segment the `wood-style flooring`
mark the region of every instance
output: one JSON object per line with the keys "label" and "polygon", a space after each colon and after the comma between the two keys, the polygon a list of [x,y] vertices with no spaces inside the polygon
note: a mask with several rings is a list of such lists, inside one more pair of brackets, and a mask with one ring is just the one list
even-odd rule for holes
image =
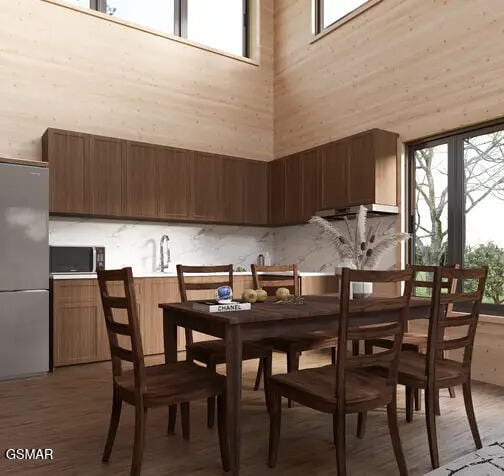
{"label": "wood-style flooring", "polygon": [[[125,405],[110,462],[102,465],[101,456],[109,419],[111,386],[110,363],[101,363],[58,369],[53,375],[23,380],[0,383],[0,475],[96,475],[105,476],[129,474],[133,435],[133,414],[131,406]],[[244,373],[241,474],[245,476],[258,475],[335,475],[335,452],[332,445],[331,417],[297,405],[291,409],[283,408],[282,429],[278,466],[271,470],[266,465],[269,421],[264,404],[263,392],[252,391],[257,362],[244,362]],[[206,428],[206,400],[191,405],[191,441],[182,440],[179,420],[175,437],[166,435],[167,410],[152,410],[148,415],[146,448],[142,476],[179,475],[222,475],[216,430]],[[349,475],[389,475],[398,474],[393,454],[384,410],[369,413],[366,436],[362,441],[355,437],[356,418],[349,415],[347,440],[348,470]],[[441,465],[474,450],[473,442],[465,414],[461,390],[453,400],[443,391],[441,395],[442,416],[437,419]],[[476,413],[484,446],[504,436],[504,388],[476,383],[473,387]],[[430,470],[424,412],[416,412],[414,422],[407,425],[404,419],[404,394],[399,395],[400,417],[400,431],[410,475],[422,475]],[[3,454],[6,448],[53,448],[54,461],[8,461]],[[329,353],[304,353],[300,364],[305,367],[329,363]],[[274,372],[284,372],[285,356],[275,355]],[[151,358],[149,364],[160,362],[161,358]]]}

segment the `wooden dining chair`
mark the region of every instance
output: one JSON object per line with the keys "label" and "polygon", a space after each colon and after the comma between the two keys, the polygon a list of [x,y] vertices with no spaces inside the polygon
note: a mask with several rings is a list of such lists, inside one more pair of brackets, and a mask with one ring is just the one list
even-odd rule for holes
{"label": "wooden dining chair", "polygon": [[[110,424],[102,459],[106,463],[109,459],[119,423],[123,402],[133,405],[135,409],[134,447],[130,475],[135,476],[140,475],[144,449],[147,409],[182,404],[183,434],[185,439],[189,439],[189,422],[188,401],[211,397],[218,397],[218,415],[219,439],[223,469],[229,471],[228,441],[226,436],[225,409],[225,377],[190,362],[180,362],[145,367],[135,292],[131,267],[118,270],[98,270],[98,279],[112,361],[113,394]],[[109,290],[111,284],[115,289],[118,282],[122,289],[121,296],[110,295]]]}
{"label": "wooden dining chair", "polygon": [[[410,265],[414,272],[413,289],[413,296],[431,297],[434,284],[432,279],[436,266],[414,265]],[[427,350],[428,335],[424,333],[410,332],[407,323],[402,346],[402,350],[406,350],[425,354]],[[375,339],[377,340],[365,342],[365,353],[371,353],[370,348],[374,346],[390,348],[392,344],[391,340],[383,339]],[[448,278],[441,283],[442,292],[451,293],[455,292],[457,285],[457,279]],[[407,390],[407,398],[414,398],[415,410],[421,410],[421,401],[419,388],[412,392]],[[448,390],[451,398],[455,398],[455,389],[451,387]],[[407,421],[412,421],[413,415],[412,411],[406,414]],[[439,405],[439,398],[436,398],[436,413],[440,414]],[[446,306],[445,310],[446,314],[451,312],[451,306]],[[458,264],[446,266],[448,268],[459,268]]]}
{"label": "wooden dining chair", "polygon": [[[275,467],[277,459],[281,420],[281,396],[286,397],[319,411],[333,414],[333,434],[337,460],[337,475],[342,476],[346,475],[345,430],[345,414],[362,412],[383,406],[387,407],[388,424],[396,459],[401,475],[407,475],[407,469],[398,431],[396,396],[397,376],[399,357],[405,325],[407,319],[412,286],[412,271],[359,271],[343,268],[340,301],[340,313],[338,327],[337,360],[336,364],[297,371],[282,375],[275,375],[270,378],[270,418],[269,467]],[[405,282],[404,290],[400,296],[391,298],[373,298],[362,300],[350,300],[350,282],[394,283]],[[363,340],[390,336],[393,340],[392,349],[382,349],[375,354],[349,356],[347,350],[347,343],[354,339]],[[357,317],[367,317],[367,324],[359,326],[352,322]],[[384,371],[375,371],[376,367]]]}
{"label": "wooden dining chair", "polygon": [[[177,269],[178,283],[182,302],[188,301],[188,291],[215,290],[221,286],[229,286],[233,288],[233,265],[211,266],[186,266],[178,264]],[[216,366],[226,362],[226,350],[225,341],[221,339],[198,342],[194,342],[192,329],[185,328],[187,360],[192,361],[194,360],[205,364],[207,368],[215,372]],[[272,360],[272,347],[253,342],[245,342],[243,346],[242,360],[259,359],[266,381],[271,374]],[[188,279],[187,273],[224,273],[221,280],[217,282],[202,281],[200,277],[193,276]],[[214,427],[215,411],[215,397],[209,396],[207,406],[207,423],[209,428]],[[172,420],[171,426],[175,425]],[[265,387],[265,395],[267,390]]]}
{"label": "wooden dining chair", "polygon": [[[298,338],[291,338],[285,337],[268,339],[263,342],[268,345],[272,346],[275,351],[285,353],[287,358],[287,372],[295,371],[299,369],[299,359],[302,352],[315,349],[332,348],[332,363],[335,363],[335,355],[336,337],[330,335],[313,332]],[[296,296],[300,295],[298,271],[297,265],[278,265],[268,266],[252,264],[251,267],[253,279],[253,284],[255,289],[263,289],[267,292],[269,296],[275,296],[276,290],[281,287],[289,289],[291,293]],[[261,366],[259,366],[254,387],[255,391],[259,388],[261,376],[263,372]],[[289,408],[292,404],[289,400]]]}
{"label": "wooden dining chair", "polygon": [[[481,448],[481,441],[474,412],[471,389],[471,368],[473,347],[487,275],[487,268],[460,269],[441,267],[434,270],[431,312],[429,324],[427,351],[425,355],[410,350],[402,351],[400,357],[398,382],[410,389],[423,388],[425,395],[425,405],[427,428],[432,467],[439,468],[439,460],[435,416],[436,395],[439,389],[462,385],[466,411],[473,437],[477,448]],[[461,291],[442,293],[444,280],[458,280]],[[462,351],[462,360],[458,361],[446,358],[445,351]],[[465,311],[447,314],[445,308],[454,304],[462,305]],[[473,282],[475,291],[463,291],[468,280]],[[407,411],[412,412],[412,397],[407,400]],[[446,334],[458,332],[459,336],[455,337]]]}

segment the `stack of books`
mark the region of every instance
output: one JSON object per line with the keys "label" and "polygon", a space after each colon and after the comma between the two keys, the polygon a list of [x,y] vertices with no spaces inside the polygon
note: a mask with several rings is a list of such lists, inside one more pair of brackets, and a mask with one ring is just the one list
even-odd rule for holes
{"label": "stack of books", "polygon": [[243,302],[237,302],[233,301],[226,303],[219,303],[216,301],[208,300],[210,301],[195,301],[193,304],[193,309],[200,311],[213,313],[214,312],[223,312],[238,311],[251,310],[251,303]]}

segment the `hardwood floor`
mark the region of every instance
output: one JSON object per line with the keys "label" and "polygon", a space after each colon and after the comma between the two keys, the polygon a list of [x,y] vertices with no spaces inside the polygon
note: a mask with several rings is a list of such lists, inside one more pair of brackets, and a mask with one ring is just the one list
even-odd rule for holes
{"label": "hardwood floor", "polygon": [[[111,372],[109,363],[100,363],[58,369],[52,376],[0,383],[0,445],[2,452],[8,448],[52,448],[55,452],[53,461],[15,461],[0,457],[0,475],[87,475],[111,476],[129,474],[132,449],[134,415],[132,406],[124,406],[116,441],[109,464],[101,464],[101,455],[106,436],[111,402]],[[243,421],[241,474],[248,476],[263,474],[296,476],[336,474],[335,451],[332,445],[332,418],[296,404],[291,410],[284,406],[278,465],[274,470],[266,466],[269,421],[264,404],[262,391],[252,392],[257,365],[256,361],[244,362]],[[182,439],[179,420],[175,436],[166,436],[167,409],[151,410],[147,417],[147,436],[142,475],[222,475],[219,455],[217,431],[206,428],[206,400],[191,405],[191,439],[188,443]],[[384,409],[369,413],[365,438],[361,441],[355,437],[356,417],[347,416],[347,467],[350,475],[389,475],[398,474],[387,427],[386,413]],[[456,399],[449,399],[447,391],[441,391],[441,416],[438,420],[441,465],[475,450],[465,414],[460,392]],[[504,420],[501,415],[504,402],[504,388],[475,382],[473,389],[476,413],[484,446],[504,436]],[[404,422],[404,394],[399,395],[401,437],[410,475],[422,475],[430,469],[424,412],[417,412],[411,425]],[[329,352],[311,352],[302,355],[301,367],[312,366],[331,361]],[[282,355],[275,355],[274,372],[284,372],[285,360]],[[148,364],[158,363],[161,358],[150,358]]]}

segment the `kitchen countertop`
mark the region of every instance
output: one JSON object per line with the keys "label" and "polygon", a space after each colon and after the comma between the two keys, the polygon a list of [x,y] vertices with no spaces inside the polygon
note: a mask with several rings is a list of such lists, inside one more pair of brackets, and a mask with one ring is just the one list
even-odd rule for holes
{"label": "kitchen countertop", "polygon": [[[55,280],[64,280],[87,279],[96,279],[97,277],[96,273],[70,274],[51,273],[50,277]],[[134,278],[177,278],[176,272],[168,272],[164,273],[158,272],[154,272],[150,273],[138,273],[134,274]],[[325,276],[333,276],[333,273],[325,272],[299,272],[300,277]],[[227,273],[202,273],[196,275],[202,276],[213,276],[224,275]],[[233,276],[251,276],[251,272],[234,272]],[[283,273],[274,273],[278,275]],[[197,274],[190,274],[193,275]]]}

